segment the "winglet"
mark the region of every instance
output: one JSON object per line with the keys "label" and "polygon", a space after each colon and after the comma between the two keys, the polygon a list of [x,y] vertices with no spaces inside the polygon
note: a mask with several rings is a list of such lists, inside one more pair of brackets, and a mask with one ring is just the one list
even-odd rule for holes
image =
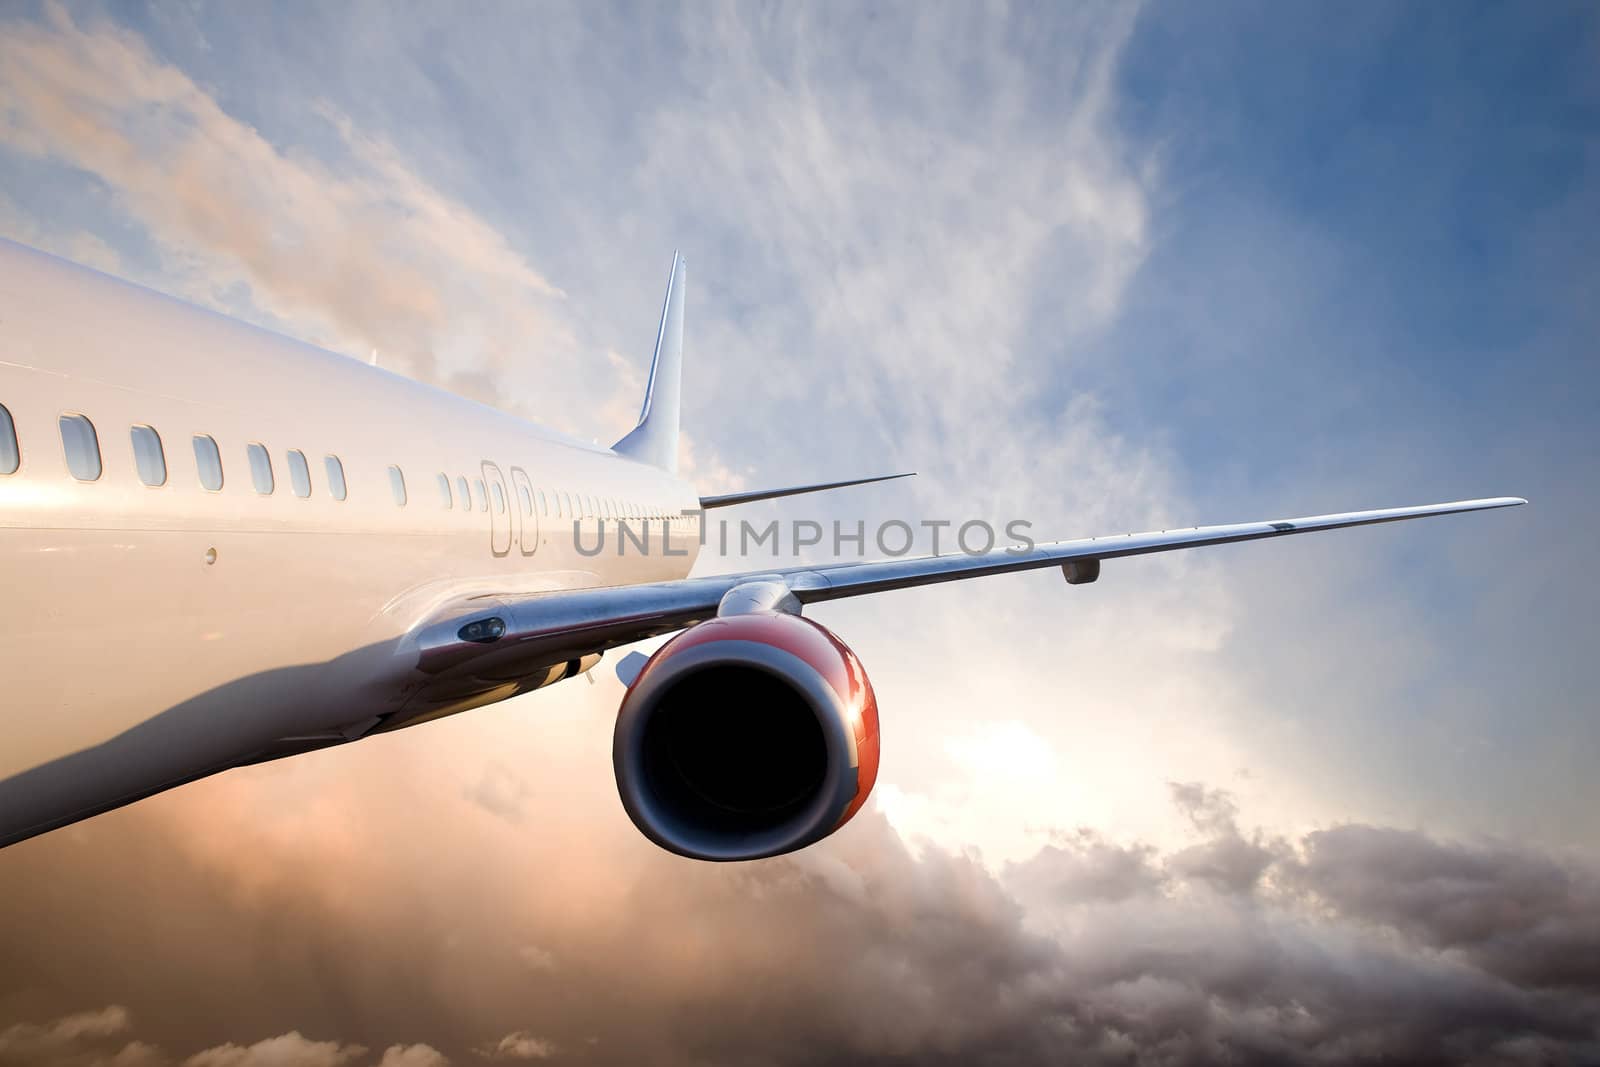
{"label": "winglet", "polygon": [[675,252],[647,386],[638,425],[612,447],[615,452],[674,473],[677,469],[680,410],[680,388],[686,263]]}

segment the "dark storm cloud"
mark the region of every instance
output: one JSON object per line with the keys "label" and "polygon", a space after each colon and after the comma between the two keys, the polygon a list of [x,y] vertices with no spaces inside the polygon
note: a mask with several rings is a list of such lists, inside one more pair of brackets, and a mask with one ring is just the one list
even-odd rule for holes
{"label": "dark storm cloud", "polygon": [[1385,924],[1420,944],[1457,954],[1488,972],[1520,985],[1600,992],[1600,886],[1591,870],[1526,850],[1494,845],[1471,847],[1439,843],[1419,834],[1364,826],[1345,826],[1307,835],[1304,863],[1292,869],[1293,877],[1343,915]]}
{"label": "dark storm cloud", "polygon": [[[379,758],[346,767],[349,796],[289,832],[206,848],[214,810],[253,803],[249,780],[187,790],[176,801],[127,809],[78,833],[44,836],[1,855],[0,1064],[420,1064],[493,1062],[826,1064],[831,1063],[1582,1062],[1600,1055],[1595,987],[1596,871],[1524,849],[1439,842],[1422,833],[1349,825],[1288,841],[1241,833],[1227,796],[1187,785],[1172,796],[1197,826],[1195,843],[1177,850],[1113,842],[1091,832],[1060,833],[1033,857],[996,875],[970,856],[910,848],[872,811],[819,849],[778,861],[728,866],[694,864],[652,851],[619,822],[596,821],[583,779],[524,782],[504,764],[481,779],[543,813],[563,794],[591,815],[514,825],[457,786],[387,804],[370,773],[406,772]],[[408,850],[364,848],[370,834]]]}

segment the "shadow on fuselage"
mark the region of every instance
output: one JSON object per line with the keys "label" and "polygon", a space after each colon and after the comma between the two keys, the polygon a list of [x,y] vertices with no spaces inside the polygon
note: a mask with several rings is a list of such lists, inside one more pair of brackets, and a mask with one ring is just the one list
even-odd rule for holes
{"label": "shadow on fuselage", "polygon": [[[393,657],[394,647],[392,642],[360,648],[325,662],[271,669],[231,681],[183,701],[102,742],[0,780],[0,848],[229,768],[354,740],[403,704],[407,693],[395,686],[389,695],[372,686],[367,693],[349,684],[379,657]],[[341,722],[362,728],[347,735],[311,724]]]}
{"label": "shadow on fuselage", "polygon": [[0,780],[0,848],[231,768],[266,762],[356,740],[371,734],[418,724],[502,700],[575,676],[595,665],[600,657],[591,655],[530,668],[520,678],[483,678],[462,671],[434,679],[411,669],[397,682],[392,671],[374,671],[375,664],[395,658],[393,641],[364,647],[324,662],[272,669],[231,681],[182,702],[105,741]]}
{"label": "shadow on fuselage", "polygon": [[592,632],[579,641],[561,633],[546,641],[484,647],[476,657],[430,673],[418,668],[416,646],[405,639],[371,644],[323,662],[270,669],[235,679],[179,703],[102,742],[0,780],[0,848],[231,768],[261,763],[353,741],[375,733],[413,726],[520,695],[588,671],[599,662],[602,650],[637,638],[637,626],[617,633]]}

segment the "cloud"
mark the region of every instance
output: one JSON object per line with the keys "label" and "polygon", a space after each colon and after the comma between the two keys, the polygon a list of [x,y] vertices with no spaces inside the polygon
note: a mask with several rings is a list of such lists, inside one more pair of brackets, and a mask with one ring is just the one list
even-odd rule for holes
{"label": "cloud", "polygon": [[[639,841],[624,821],[575,816],[612,788],[575,765],[531,782],[525,822],[510,825],[465,797],[451,767],[467,775],[479,741],[439,733],[413,768],[401,749],[362,757],[363,748],[272,772],[315,787],[316,813],[293,814],[269,833],[242,818],[282,792],[259,775],[223,776],[83,828],[9,849],[0,887],[12,905],[0,920],[0,953],[21,963],[0,996],[24,981],[32,1003],[90,981],[74,964],[88,952],[107,976],[135,968],[139,982],[108,981],[128,1007],[70,1024],[12,1025],[4,1040],[67,1050],[60,1063],[90,1063],[81,1050],[139,1042],[186,1052],[217,1027],[284,1034],[265,1042],[207,1040],[195,1067],[261,1063],[275,1049],[293,1048],[328,1063],[367,1064],[362,1045],[405,1063],[556,1058],[588,1063],[1041,1062],[1113,1063],[1580,1062],[1600,1048],[1600,1001],[1594,994],[1592,927],[1600,874],[1590,865],[1491,842],[1446,842],[1423,833],[1352,824],[1286,838],[1239,826],[1231,795],[1193,782],[1172,790],[1174,807],[1202,814],[1189,843],[1173,847],[1059,830],[1032,856],[999,870],[932,844],[911,850],[874,809],[818,848],[779,861],[729,866],[682,862]],[[551,737],[582,728],[577,749],[603,748],[603,731],[576,699],[544,705]],[[1225,855],[1242,842],[1257,847],[1247,877],[1224,876],[1192,857]],[[99,916],[78,902],[104,883],[120,886],[115,913]],[[406,840],[416,863],[383,850],[350,847],[349,829],[362,838]],[[70,916],[84,944],[39,940],[37,929],[62,929]],[[331,1003],[347,1038],[312,1042],[303,1033],[326,1033]],[[142,875],[151,854],[167,857],[161,877]],[[413,783],[404,806],[381,783]],[[91,1036],[40,1045],[67,1031]],[[494,757],[516,763],[515,744]]]}
{"label": "cloud", "polygon": [[122,1044],[118,1052],[109,1055],[103,1051],[108,1039],[122,1038],[129,1032],[131,1021],[129,1010],[119,1005],[111,1005],[99,1010],[73,1013],[59,1018],[48,1024],[16,1023],[0,1031],[0,1064],[27,1064],[53,1062],[63,1064],[117,1063],[130,1065],[140,1063],[149,1050],[138,1043]]}
{"label": "cloud", "polygon": [[[93,174],[164,251],[161,282],[187,296],[362,357],[375,348],[383,365],[502,407],[521,408],[529,353],[538,354],[544,416],[574,431],[594,428],[581,418],[607,393],[573,365],[579,356],[571,318],[560,309],[565,295],[508,243],[502,231],[460,200],[421,177],[386,141],[360,130],[325,101],[309,106],[304,120],[332,129],[336,148],[332,159],[271,142],[178,68],[157,58],[140,37],[100,20],[81,27],[61,5],[51,4],[39,24],[9,19],[0,45],[0,130],[10,150]],[[116,255],[84,234],[56,235],[28,222],[13,231],[71,254],[116,267]],[[562,381],[581,391],[562,396]]]}
{"label": "cloud", "polygon": [[538,971],[553,971],[557,969],[558,963],[553,953],[536,945],[525,945],[518,950],[518,955],[531,970]]}
{"label": "cloud", "polygon": [[1367,826],[1345,826],[1307,835],[1304,860],[1290,870],[1295,881],[1346,916],[1386,925],[1419,943],[1471,961],[1476,967],[1519,985],[1580,990],[1600,995],[1600,883],[1585,866],[1511,846],[1490,844],[1473,847],[1433,841],[1420,834]]}
{"label": "cloud", "polygon": [[1158,853],[1149,845],[1124,846],[1108,841],[1091,830],[1081,830],[1058,837],[1058,842],[1043,846],[1033,857],[1006,867],[1006,884],[1026,904],[1050,906],[1063,900],[1082,902],[1125,900],[1133,896],[1160,893],[1167,881],[1156,861]]}
{"label": "cloud", "polygon": [[[198,1051],[180,1062],[159,1047],[137,1040],[126,1040],[134,1028],[132,1013],[118,1004],[98,1010],[67,1015],[46,1024],[17,1023],[0,1032],[0,1064],[34,1067],[351,1067],[368,1062],[365,1047],[311,1040],[294,1031],[246,1045],[228,1043]],[[419,1044],[410,1046],[395,1045],[386,1050],[377,1067],[449,1067],[449,1060],[431,1047]]]}
{"label": "cloud", "polygon": [[550,1042],[529,1034],[525,1031],[518,1031],[506,1035],[496,1042],[478,1050],[478,1054],[488,1060],[526,1060],[547,1059],[554,1055],[556,1051],[555,1046]]}
{"label": "cloud", "polygon": [[358,1045],[343,1045],[334,1041],[311,1041],[295,1030],[282,1035],[260,1041],[248,1046],[228,1044],[198,1052],[184,1061],[184,1067],[344,1067],[365,1056],[367,1049]]}
{"label": "cloud", "polygon": [[1264,842],[1259,832],[1247,840],[1237,827],[1238,807],[1230,794],[1198,782],[1171,782],[1169,788],[1174,805],[1194,828],[1207,837],[1206,841],[1177,852],[1166,860],[1168,869],[1190,881],[1208,883],[1222,892],[1245,893],[1253,889],[1284,848],[1280,841],[1275,847]]}
{"label": "cloud", "polygon": [[520,823],[525,815],[527,801],[532,794],[527,784],[516,771],[499,763],[491,762],[486,766],[480,779],[467,790],[465,795],[473,802],[487,811],[513,823]]}
{"label": "cloud", "polygon": [[449,1067],[449,1060],[441,1053],[425,1044],[418,1044],[408,1046],[394,1045],[385,1050],[378,1067]]}

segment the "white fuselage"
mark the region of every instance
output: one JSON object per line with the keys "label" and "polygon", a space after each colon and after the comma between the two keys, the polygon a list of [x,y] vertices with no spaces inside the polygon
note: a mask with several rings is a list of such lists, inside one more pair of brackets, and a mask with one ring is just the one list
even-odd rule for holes
{"label": "white fuselage", "polygon": [[[13,425],[21,463],[0,479],[0,566],[7,616],[0,648],[0,844],[227,766],[363,733],[417,696],[416,655],[406,641],[422,624],[469,609],[473,597],[661,581],[686,576],[699,545],[693,488],[668,472],[569,439],[459,397],[0,240],[0,399]],[[85,416],[93,425],[102,470],[93,481],[74,477],[63,440],[62,416]],[[133,427],[154,428],[164,452],[165,483],[144,485],[135,458]],[[196,435],[215,440],[224,482],[216,492],[203,487]],[[263,445],[272,464],[273,490],[258,491],[247,449]],[[618,518],[652,537],[648,552],[616,547]],[[303,453],[310,471],[310,495],[295,493],[289,451]],[[349,491],[342,501],[330,492],[326,456],[336,456]],[[403,473],[406,503],[397,501],[390,467]],[[601,519],[607,531],[602,551],[585,555],[573,537],[592,553]]]}

